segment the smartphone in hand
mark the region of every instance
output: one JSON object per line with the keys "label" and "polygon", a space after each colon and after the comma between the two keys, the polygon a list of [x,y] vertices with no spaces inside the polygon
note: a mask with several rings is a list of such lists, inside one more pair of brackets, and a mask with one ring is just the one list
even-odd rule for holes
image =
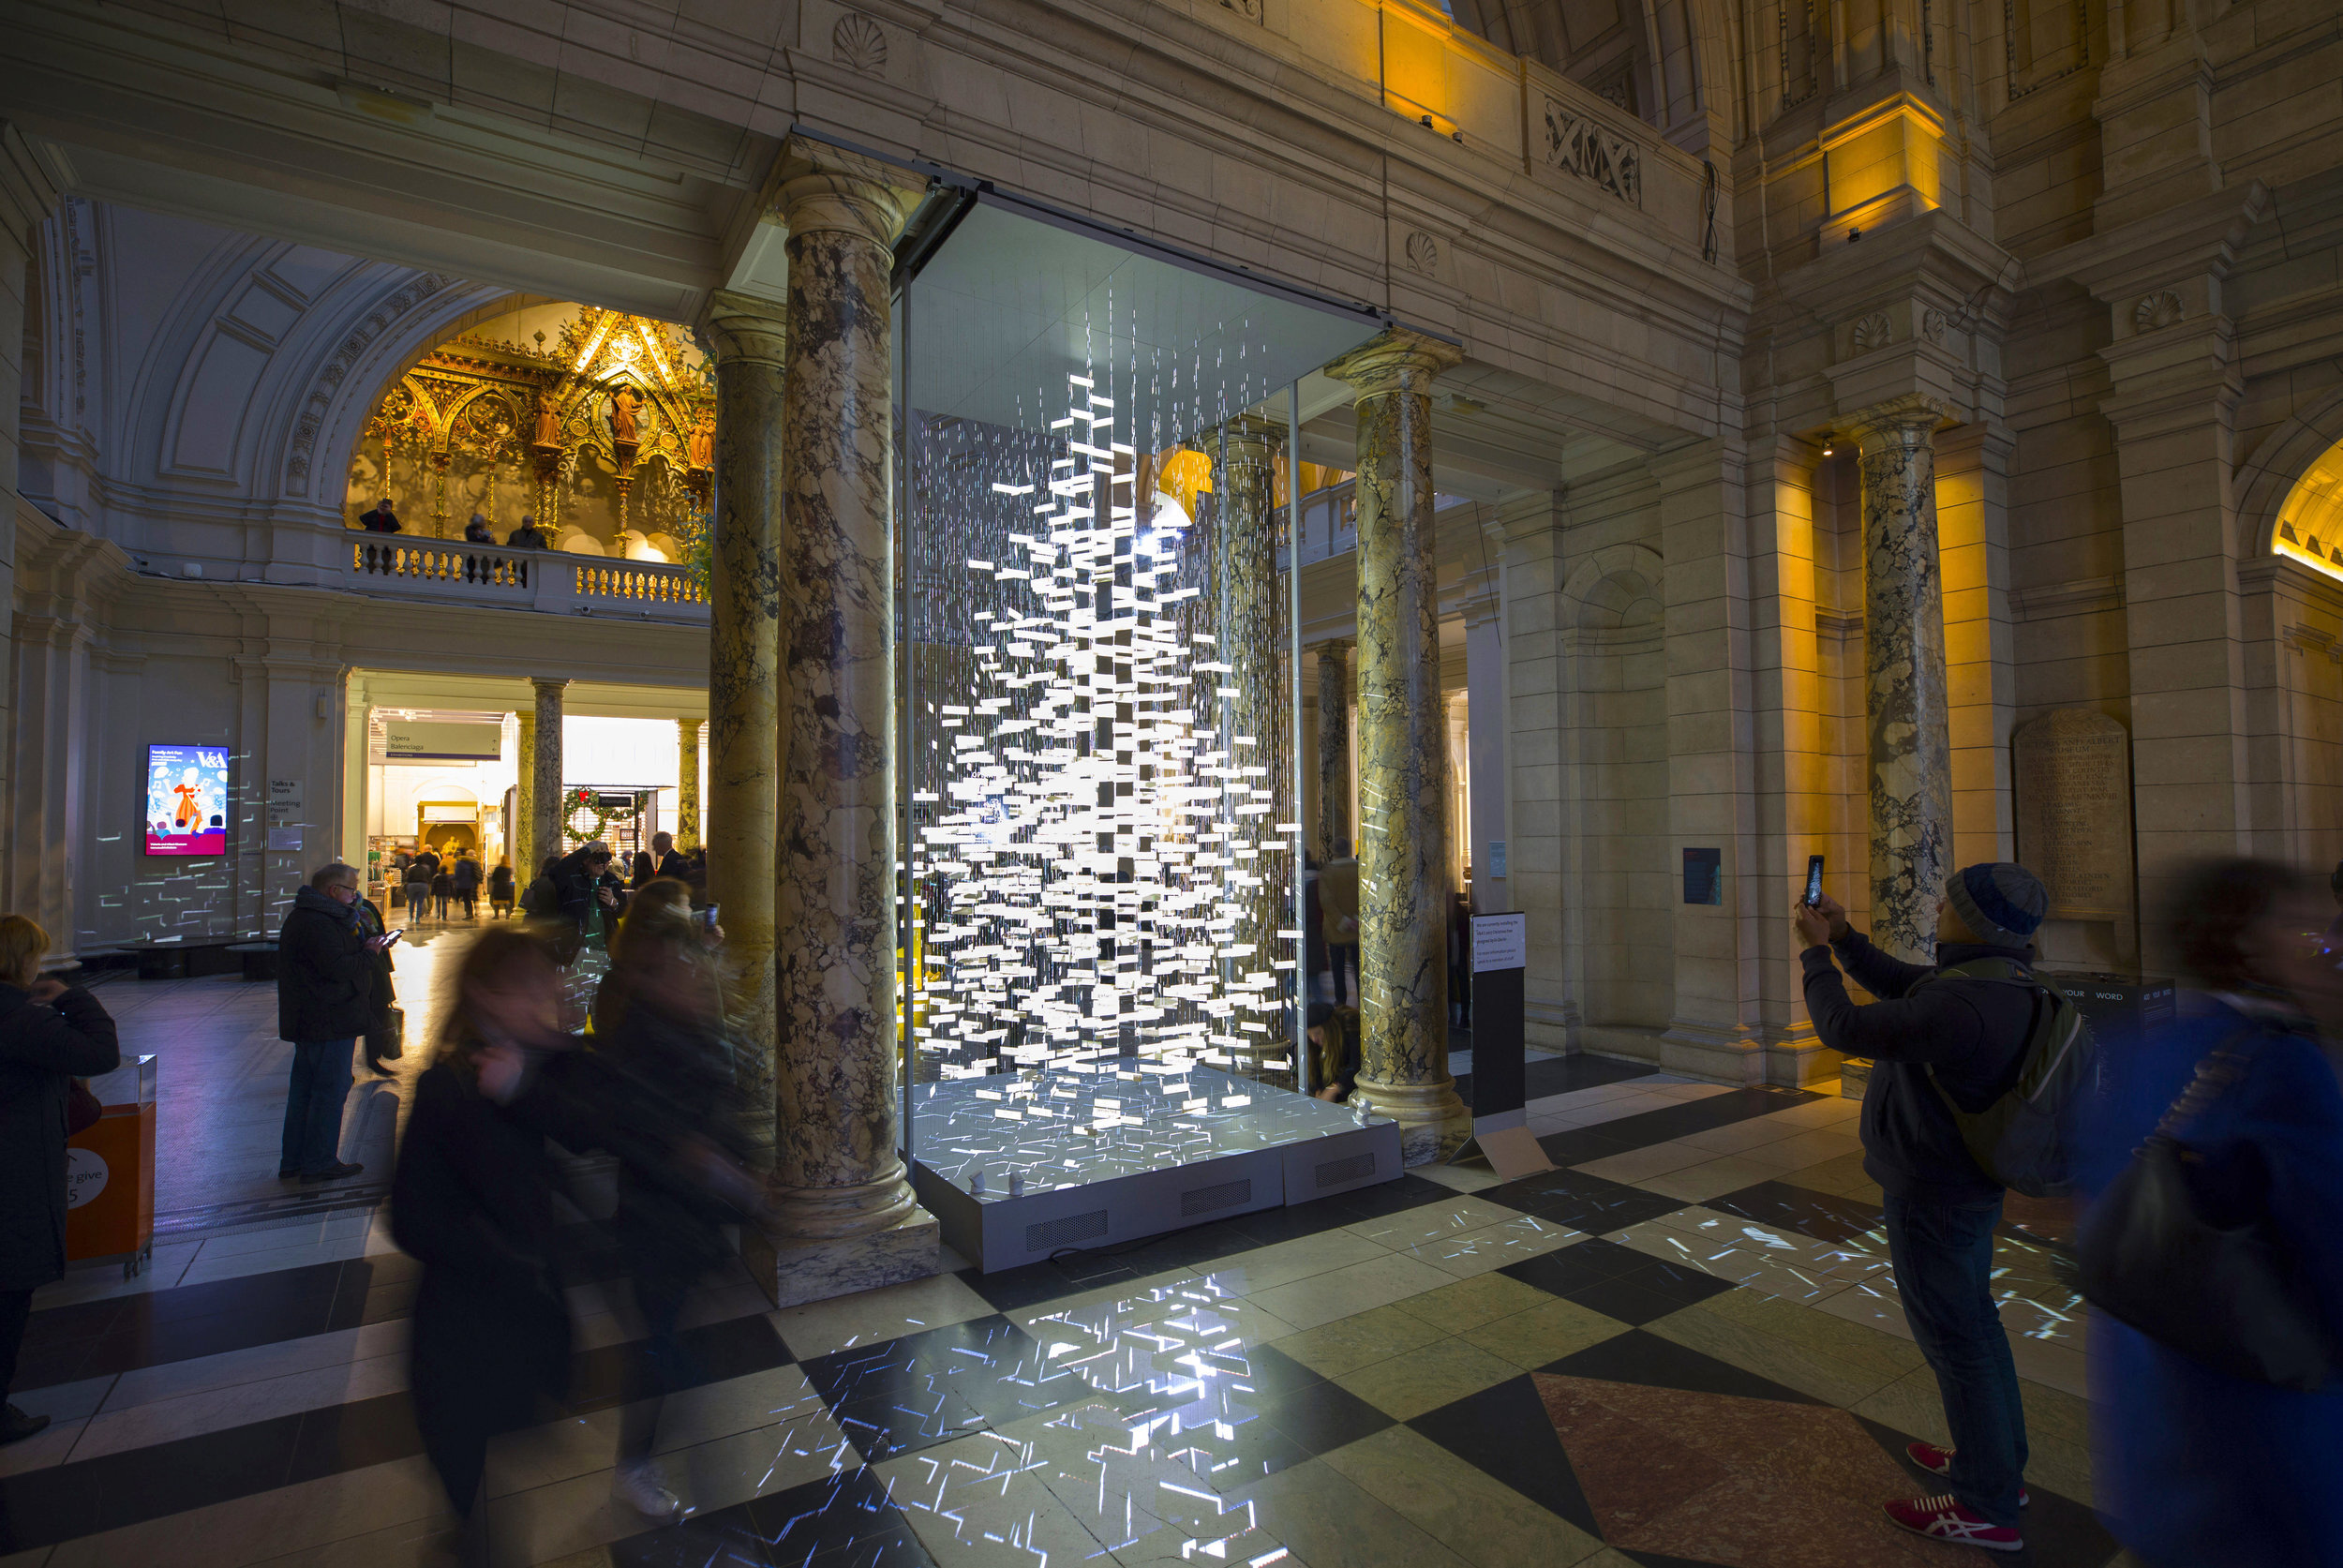
{"label": "smartphone in hand", "polygon": [[1822,883],[1826,857],[1818,854],[1810,856],[1809,859],[1804,902],[1809,908],[1818,905],[1823,891]]}

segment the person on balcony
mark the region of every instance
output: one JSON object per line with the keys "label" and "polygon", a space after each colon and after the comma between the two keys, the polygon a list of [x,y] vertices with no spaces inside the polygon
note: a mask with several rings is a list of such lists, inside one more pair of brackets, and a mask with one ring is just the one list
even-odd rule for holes
{"label": "person on balcony", "polygon": [[380,499],[375,509],[363,515],[360,519],[361,526],[366,530],[383,533],[397,533],[403,531],[399,520],[395,517],[392,499],[385,497]]}
{"label": "person on balcony", "polygon": [[533,517],[525,515],[520,526],[506,540],[507,547],[540,549],[547,548],[550,544],[544,532],[537,528]]}
{"label": "person on balcony", "polygon": [[475,512],[470,516],[465,528],[464,538],[468,544],[492,545],[497,543],[486,520],[482,514]]}

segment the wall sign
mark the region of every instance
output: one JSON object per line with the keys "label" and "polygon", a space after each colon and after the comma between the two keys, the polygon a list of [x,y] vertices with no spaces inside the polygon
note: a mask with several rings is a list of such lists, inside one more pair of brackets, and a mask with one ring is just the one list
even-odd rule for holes
{"label": "wall sign", "polygon": [[1722,902],[1722,849],[1687,847],[1683,851],[1683,886],[1682,902],[1687,904],[1721,905]]}
{"label": "wall sign", "polygon": [[501,723],[462,723],[385,720],[384,760],[389,761],[496,761],[501,756],[503,730]]}

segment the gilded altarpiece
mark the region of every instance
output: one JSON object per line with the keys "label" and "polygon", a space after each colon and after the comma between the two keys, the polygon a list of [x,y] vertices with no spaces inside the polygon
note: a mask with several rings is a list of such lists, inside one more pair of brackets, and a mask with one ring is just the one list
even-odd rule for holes
{"label": "gilded altarpiece", "polygon": [[472,514],[483,515],[500,545],[531,516],[551,546],[585,554],[690,562],[704,550],[714,445],[714,398],[706,360],[673,325],[589,306],[564,305],[519,310],[440,344],[384,390],[365,426],[351,463],[345,515],[351,525],[387,495],[407,535],[458,539]]}

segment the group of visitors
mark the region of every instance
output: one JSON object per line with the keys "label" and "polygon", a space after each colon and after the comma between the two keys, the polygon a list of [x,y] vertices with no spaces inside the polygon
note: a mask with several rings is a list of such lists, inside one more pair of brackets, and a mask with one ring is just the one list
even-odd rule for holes
{"label": "group of visitors", "polygon": [[476,919],[477,901],[485,886],[493,909],[499,903],[498,887],[503,887],[502,913],[510,913],[512,875],[509,861],[500,860],[495,869],[484,869],[483,861],[459,844],[444,854],[427,845],[411,854],[404,850],[393,852],[391,880],[402,886],[409,926],[432,918],[443,923],[451,918],[452,905],[460,904],[465,920]]}
{"label": "group of visitors", "polygon": [[[392,498],[380,498],[374,508],[361,515],[359,524],[365,530],[381,533],[399,533],[404,531],[403,525],[396,515]],[[548,539],[530,515],[524,515],[518,528],[508,534],[504,542],[507,548],[550,548]],[[473,545],[494,545],[497,539],[484,514],[474,512],[469,518],[463,533],[464,542]]]}

